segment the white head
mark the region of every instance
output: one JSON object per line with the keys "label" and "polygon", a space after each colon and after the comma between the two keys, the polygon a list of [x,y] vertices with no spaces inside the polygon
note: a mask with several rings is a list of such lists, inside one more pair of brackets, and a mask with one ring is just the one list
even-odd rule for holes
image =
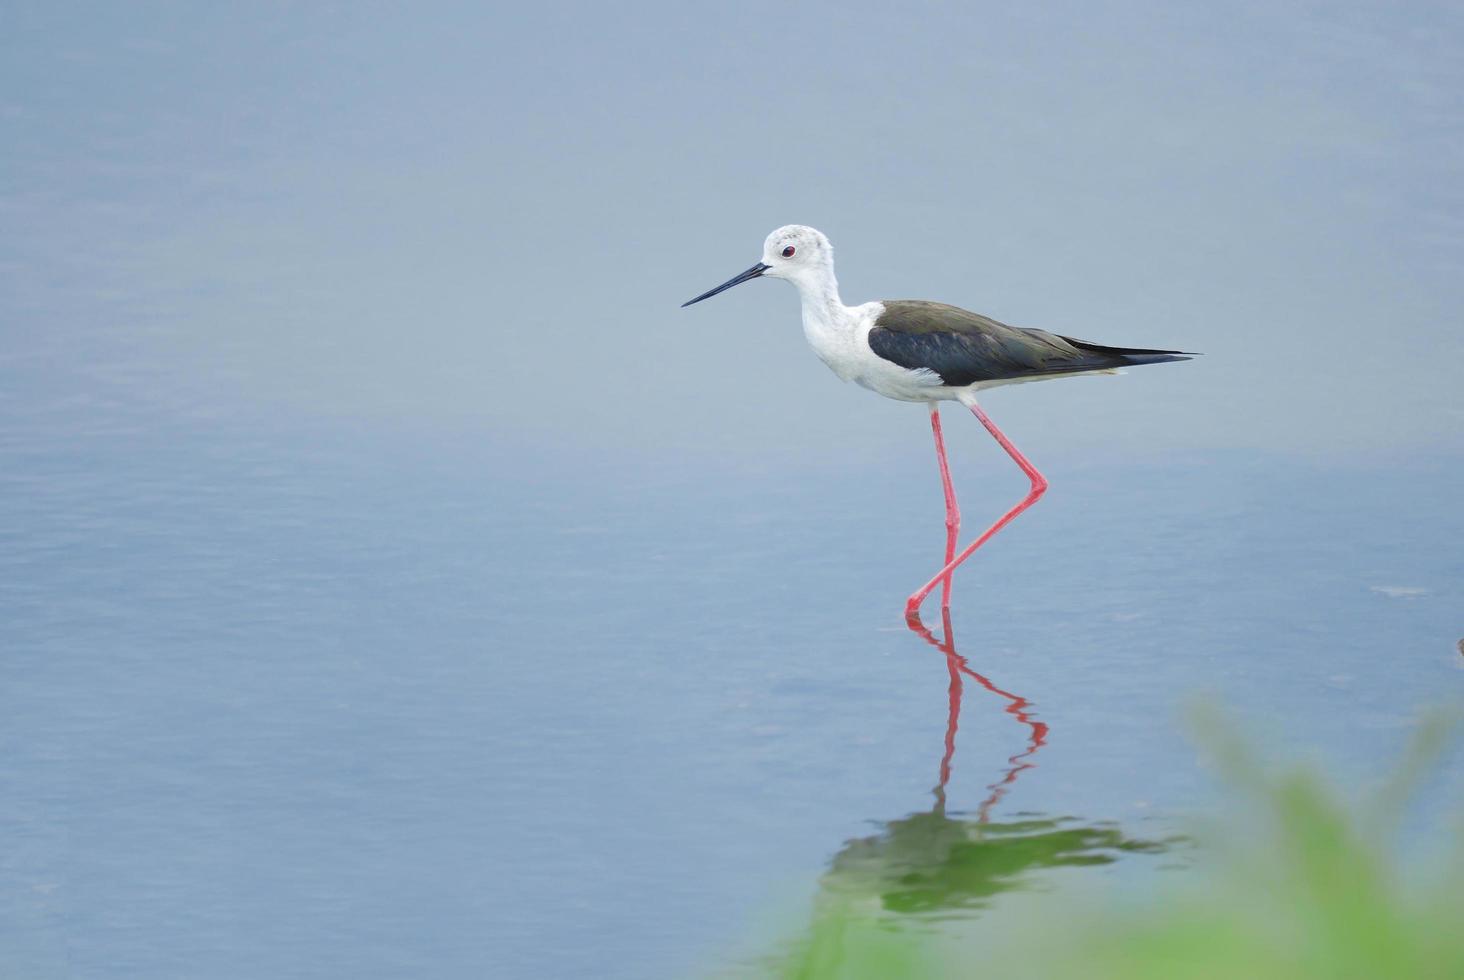
{"label": "white head", "polygon": [[825,235],[812,227],[802,225],[787,225],[773,231],[765,240],[762,261],[722,284],[684,303],[683,307],[699,302],[743,282],[763,276],[789,280],[802,289],[812,289],[822,285],[833,286],[833,248]]}
{"label": "white head", "polygon": [[826,235],[811,227],[800,225],[786,225],[772,232],[765,241],[762,262],[768,267],[763,276],[795,280],[830,269],[833,261],[832,247]]}

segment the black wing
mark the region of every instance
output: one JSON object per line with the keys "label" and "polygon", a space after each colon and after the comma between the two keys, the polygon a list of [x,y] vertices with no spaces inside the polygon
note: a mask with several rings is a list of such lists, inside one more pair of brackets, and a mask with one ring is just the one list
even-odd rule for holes
{"label": "black wing", "polygon": [[1188,359],[1184,352],[1103,346],[1038,330],[1013,327],[957,307],[922,301],[888,301],[867,338],[875,355],[906,368],[932,370],[949,387],[962,387],[978,382],[1103,370],[1141,364]]}

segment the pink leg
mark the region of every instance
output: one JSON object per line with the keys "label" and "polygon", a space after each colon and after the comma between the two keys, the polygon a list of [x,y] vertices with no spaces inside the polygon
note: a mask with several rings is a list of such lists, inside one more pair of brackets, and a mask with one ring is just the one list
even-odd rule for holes
{"label": "pink leg", "polygon": [[[944,563],[949,566],[954,557],[960,526],[960,513],[948,466],[939,413],[939,402],[930,402],[931,425],[934,437],[945,500],[947,537]],[[952,576],[948,574],[943,578],[942,599],[942,609],[949,609],[952,585]]]}
{"label": "pink leg", "polygon": [[968,406],[986,428],[1029,478],[1031,487],[1026,497],[1002,516],[965,549],[951,560],[926,584],[907,599],[906,614],[907,620],[918,617],[919,608],[926,596],[943,580],[948,582],[953,571],[981,546],[1018,515],[1033,504],[1047,489],[1048,483],[1040,473],[1003,434],[978,405],[973,403]]}
{"label": "pink leg", "polygon": [[948,715],[944,751],[939,772],[939,783],[933,791],[937,801],[936,812],[944,815],[946,804],[946,788],[950,778],[963,694],[962,674],[974,679],[985,688],[1010,702],[1005,710],[1030,729],[1027,749],[1009,758],[1009,766],[998,781],[988,786],[990,794],[978,809],[978,821],[984,823],[988,821],[991,810],[1003,797],[1022,771],[1034,766],[1035,762],[1029,761],[1045,744],[1049,730],[1047,724],[1034,718],[1031,711],[1033,706],[1026,699],[997,687],[985,676],[974,671],[956,649],[950,611],[942,609],[944,640],[938,640],[922,622],[917,611],[907,619],[907,626],[929,644],[942,651],[946,658],[950,681],[948,691]]}

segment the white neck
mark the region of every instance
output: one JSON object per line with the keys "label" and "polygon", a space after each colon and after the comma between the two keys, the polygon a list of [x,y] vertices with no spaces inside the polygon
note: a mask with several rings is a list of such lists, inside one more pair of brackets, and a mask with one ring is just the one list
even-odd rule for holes
{"label": "white neck", "polygon": [[858,315],[841,302],[831,262],[790,279],[799,290],[802,306],[802,324],[806,340],[819,358],[845,381],[856,377],[860,363],[857,339],[860,324]]}
{"label": "white neck", "polygon": [[790,279],[799,291],[805,320],[812,318],[817,321],[836,322],[841,319],[845,309],[839,296],[837,283],[831,262]]}

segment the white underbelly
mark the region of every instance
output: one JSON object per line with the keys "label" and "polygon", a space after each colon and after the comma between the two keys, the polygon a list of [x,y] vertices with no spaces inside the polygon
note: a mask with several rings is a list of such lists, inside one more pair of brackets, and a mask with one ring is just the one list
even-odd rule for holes
{"label": "white underbelly", "polygon": [[1108,368],[1088,371],[1033,375],[1024,377],[977,382],[969,386],[969,390],[976,391],[982,391],[1001,386],[1044,381],[1063,378],[1081,377],[1103,375],[1115,375],[1123,373],[1121,368]]}
{"label": "white underbelly", "polygon": [[962,393],[983,391],[1003,386],[1082,376],[1121,374],[1120,369],[1105,369],[1081,372],[1038,375],[1016,378],[977,382],[967,386],[945,386],[938,377],[927,371],[911,371],[881,360],[880,365],[862,370],[847,379],[886,397],[897,400],[916,402],[959,400]]}
{"label": "white underbelly", "polygon": [[939,378],[928,372],[911,371],[891,364],[887,368],[882,365],[874,366],[861,371],[849,379],[861,386],[891,399],[916,402],[951,399],[955,398],[957,389],[947,388],[940,383]]}

